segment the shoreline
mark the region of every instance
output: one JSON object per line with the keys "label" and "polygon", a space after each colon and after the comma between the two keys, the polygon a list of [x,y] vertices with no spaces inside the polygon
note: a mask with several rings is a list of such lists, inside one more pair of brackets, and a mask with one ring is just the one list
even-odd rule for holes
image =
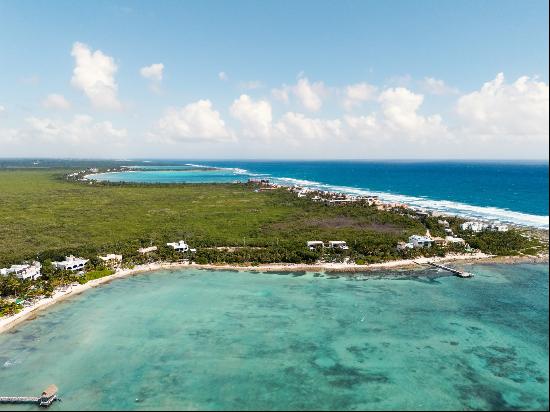
{"label": "shoreline", "polygon": [[73,284],[55,291],[52,297],[41,299],[14,315],[0,318],[0,334],[10,330],[26,320],[31,320],[40,312],[57,303],[82,293],[88,290],[121,278],[159,270],[182,269],[196,269],[244,271],[255,272],[300,272],[304,271],[313,272],[337,272],[341,273],[378,272],[390,269],[405,269],[416,268],[420,265],[430,262],[442,263],[447,262],[458,262],[462,264],[482,263],[505,264],[530,263],[548,263],[548,255],[532,256],[500,256],[490,255],[479,252],[472,254],[462,254],[440,257],[399,260],[373,264],[361,265],[342,263],[298,264],[285,263],[250,266],[202,264],[197,264],[185,262],[161,262],[139,265],[129,269],[119,269],[114,274],[90,281],[84,284]]}

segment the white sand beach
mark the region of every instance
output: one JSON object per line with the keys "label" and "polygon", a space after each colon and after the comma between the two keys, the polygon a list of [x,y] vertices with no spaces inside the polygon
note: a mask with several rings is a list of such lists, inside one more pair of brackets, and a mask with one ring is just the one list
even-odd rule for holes
{"label": "white sand beach", "polygon": [[38,312],[47,308],[56,303],[116,279],[141,273],[165,269],[193,268],[215,270],[232,270],[261,272],[282,271],[297,272],[301,271],[318,272],[329,271],[353,273],[360,272],[379,271],[389,269],[396,269],[417,268],[421,265],[430,262],[438,263],[451,262],[469,263],[474,262],[515,263],[525,261],[548,262],[548,255],[536,257],[532,256],[518,257],[498,257],[479,252],[471,254],[451,254],[444,257],[438,257],[398,260],[374,264],[360,265],[353,263],[326,263],[309,265],[305,264],[292,264],[286,263],[251,266],[200,264],[181,262],[162,262],[138,265],[130,269],[120,269],[111,275],[90,281],[84,284],[74,284],[57,289],[52,297],[43,297],[14,315],[0,318],[0,333],[7,331],[24,321],[32,319]]}

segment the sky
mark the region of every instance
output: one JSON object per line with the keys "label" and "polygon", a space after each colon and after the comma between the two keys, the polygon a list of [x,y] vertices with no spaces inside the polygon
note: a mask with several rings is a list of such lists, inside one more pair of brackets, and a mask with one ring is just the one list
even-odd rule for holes
{"label": "sky", "polygon": [[548,1],[465,1],[365,1],[285,1],[56,1],[0,0],[0,157],[22,157],[238,159],[548,159],[549,134],[548,41]]}

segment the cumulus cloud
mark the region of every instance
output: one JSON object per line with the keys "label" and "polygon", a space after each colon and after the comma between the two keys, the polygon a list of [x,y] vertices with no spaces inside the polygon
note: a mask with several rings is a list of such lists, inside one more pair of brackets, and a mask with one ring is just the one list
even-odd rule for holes
{"label": "cumulus cloud", "polygon": [[272,89],[271,93],[274,98],[288,104],[290,95],[294,95],[306,110],[314,112],[319,110],[322,106],[324,97],[328,94],[328,90],[325,86],[323,82],[317,82],[311,83],[307,77],[300,77],[295,86],[290,86],[284,85],[280,88]]}
{"label": "cumulus cloud", "polygon": [[442,80],[431,77],[425,77],[420,83],[421,88],[427,93],[435,95],[447,95],[458,94],[459,92],[457,88],[452,87],[448,85]]}
{"label": "cumulus cloud", "polygon": [[63,95],[52,93],[47,96],[42,102],[42,106],[48,109],[60,109],[65,110],[70,108],[71,104]]}
{"label": "cumulus cloud", "polygon": [[163,75],[164,65],[161,63],[156,63],[149,66],[143,67],[140,70],[140,72],[141,76],[147,79],[159,82],[162,81]]}
{"label": "cumulus cloud", "polygon": [[344,96],[343,105],[346,110],[350,110],[356,106],[358,106],[363,102],[376,99],[377,87],[363,82],[347,86],[344,91]]}
{"label": "cumulus cloud", "polygon": [[106,55],[100,50],[93,51],[85,44],[76,41],[73,46],[71,53],[75,60],[75,66],[71,80],[71,84],[76,88],[83,91],[85,95],[89,98],[94,107],[104,109],[120,109],[121,105],[117,96],[118,86],[115,80],[115,75],[118,68],[112,57]]}
{"label": "cumulus cloud", "polygon": [[143,67],[140,70],[141,76],[145,78],[150,80],[150,90],[155,93],[161,93],[161,88],[160,86],[163,78],[163,74],[164,66],[162,63],[156,63],[149,66]]}
{"label": "cumulus cloud", "polygon": [[296,85],[293,89],[294,93],[300,101],[304,108],[310,111],[318,111],[321,107],[323,102],[322,99],[325,92],[325,88],[323,82],[310,83],[307,78],[300,78]]}
{"label": "cumulus cloud", "polygon": [[388,137],[381,129],[375,114],[364,116],[350,116],[348,115],[344,116],[344,120],[346,127],[346,131],[350,138],[355,138],[367,139],[374,138],[384,138]]}
{"label": "cumulus cloud", "polygon": [[218,73],[218,78],[223,81],[228,81],[229,79],[228,75],[224,72],[222,71]]}
{"label": "cumulus cloud", "polygon": [[233,133],[227,128],[218,111],[214,110],[210,100],[201,100],[189,104],[181,108],[170,108],[159,121],[156,131],[151,133],[150,137],[154,139],[160,138],[170,141],[199,141],[204,140],[212,142],[225,142],[235,140]]}
{"label": "cumulus cloud", "polygon": [[269,138],[272,131],[272,111],[271,104],[265,100],[253,101],[250,96],[244,94],[234,101],[230,108],[231,115],[239,121],[243,127],[243,133],[248,136],[256,137]]}
{"label": "cumulus cloud", "polygon": [[6,110],[5,107],[6,106],[0,105],[0,113],[4,112]]}
{"label": "cumulus cloud", "polygon": [[410,138],[423,137],[427,137],[435,135],[443,135],[447,134],[447,128],[443,123],[440,115],[423,116],[418,113],[418,110],[422,104],[424,99],[423,95],[414,93],[407,89],[402,87],[387,89],[380,94],[379,99],[381,106],[384,119],[383,120],[385,127],[396,133],[406,133]]}
{"label": "cumulus cloud", "polygon": [[281,88],[275,88],[271,90],[271,93],[274,99],[282,102],[286,104],[288,104],[290,99],[291,87],[288,86],[284,84]]}
{"label": "cumulus cloud", "polygon": [[306,117],[303,113],[287,112],[282,117],[274,126],[274,135],[279,138],[284,138],[295,143],[300,143],[303,139],[310,140],[322,140],[330,138],[335,138],[342,137],[341,121],[339,119],[329,120]]}
{"label": "cumulus cloud", "polygon": [[527,137],[548,140],[549,130],[549,86],[544,82],[525,76],[519,78],[511,84],[506,84],[503,73],[499,73],[494,80],[485,83],[480,90],[461,96],[457,103],[456,110],[462,122],[464,133],[488,137],[512,137],[517,138]]}
{"label": "cumulus cloud", "polygon": [[26,119],[27,128],[21,131],[23,138],[29,140],[38,138],[38,139],[53,143],[61,143],[78,144],[103,142],[108,143],[120,143],[127,135],[127,130],[123,128],[119,129],[115,128],[110,121],[104,121],[96,122],[90,115],[75,115],[71,121],[66,121],[47,118],[30,117]]}

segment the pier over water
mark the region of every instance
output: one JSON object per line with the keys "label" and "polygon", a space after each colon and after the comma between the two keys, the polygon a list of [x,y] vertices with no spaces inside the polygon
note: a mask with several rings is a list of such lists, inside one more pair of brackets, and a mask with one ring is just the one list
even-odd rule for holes
{"label": "pier over water", "polygon": [[45,389],[40,396],[36,397],[10,396],[0,396],[0,404],[16,404],[33,403],[43,407],[49,407],[54,401],[58,400],[57,396],[58,388],[52,384]]}

